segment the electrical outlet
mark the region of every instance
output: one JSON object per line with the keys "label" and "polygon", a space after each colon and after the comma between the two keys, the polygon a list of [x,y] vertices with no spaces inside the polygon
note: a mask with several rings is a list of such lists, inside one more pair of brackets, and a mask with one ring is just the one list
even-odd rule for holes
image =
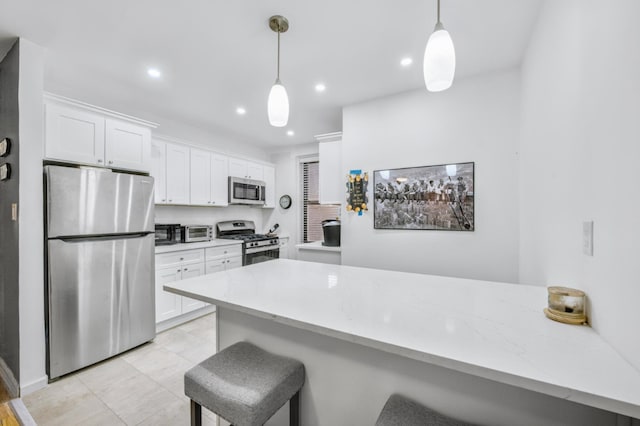
{"label": "electrical outlet", "polygon": [[11,206],[12,221],[17,221],[18,219],[17,203],[12,203]]}
{"label": "electrical outlet", "polygon": [[594,221],[587,221],[583,223],[583,253],[588,256],[593,256],[593,235]]}

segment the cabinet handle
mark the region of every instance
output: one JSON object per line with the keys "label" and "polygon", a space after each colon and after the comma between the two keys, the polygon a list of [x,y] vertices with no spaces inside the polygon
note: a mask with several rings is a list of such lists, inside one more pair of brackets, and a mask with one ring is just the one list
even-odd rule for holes
{"label": "cabinet handle", "polygon": [[113,161],[111,160],[107,163],[112,164],[113,164]]}
{"label": "cabinet handle", "polygon": [[227,260],[226,263],[230,263],[230,260]]}
{"label": "cabinet handle", "polygon": [[170,200],[169,198],[168,202],[172,202],[171,198]]}
{"label": "cabinet handle", "polygon": [[185,259],[182,257],[179,259],[182,261]]}
{"label": "cabinet handle", "polygon": [[221,263],[224,264],[225,262],[223,259]]}
{"label": "cabinet handle", "polygon": [[211,204],[215,204],[216,202],[215,201],[211,201]]}
{"label": "cabinet handle", "polygon": [[164,202],[167,200],[165,199],[160,200],[163,202]]}
{"label": "cabinet handle", "polygon": [[227,254],[227,251],[225,249],[224,254]]}
{"label": "cabinet handle", "polygon": [[179,270],[178,268],[177,272],[181,272],[180,268]]}
{"label": "cabinet handle", "polygon": [[189,268],[184,268],[183,271],[187,271],[188,269]]}
{"label": "cabinet handle", "polygon": [[102,159],[98,159],[97,161],[98,163],[102,163],[103,160]]}

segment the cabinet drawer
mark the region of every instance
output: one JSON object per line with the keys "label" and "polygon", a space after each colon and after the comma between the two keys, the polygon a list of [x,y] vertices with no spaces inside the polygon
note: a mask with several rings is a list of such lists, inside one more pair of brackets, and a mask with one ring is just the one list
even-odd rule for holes
{"label": "cabinet drawer", "polygon": [[242,256],[242,248],[240,243],[235,245],[229,245],[218,247],[206,248],[206,259],[207,261],[234,256]]}
{"label": "cabinet drawer", "polygon": [[207,261],[206,264],[206,274],[210,274],[216,272],[224,271],[226,268],[226,259],[218,259],[220,260]]}
{"label": "cabinet drawer", "polygon": [[196,263],[200,263],[204,262],[204,249],[200,249],[194,250],[179,251],[167,253],[160,254],[156,255],[156,267],[164,267],[174,265],[180,265]]}

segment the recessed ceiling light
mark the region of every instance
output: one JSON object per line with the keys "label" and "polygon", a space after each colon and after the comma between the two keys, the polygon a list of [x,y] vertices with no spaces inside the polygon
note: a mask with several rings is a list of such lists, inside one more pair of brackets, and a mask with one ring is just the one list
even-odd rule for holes
{"label": "recessed ceiling light", "polygon": [[246,113],[246,109],[243,107],[239,107],[236,109],[236,113],[239,115],[245,115]]}
{"label": "recessed ceiling light", "polygon": [[151,77],[156,79],[161,77],[161,71],[156,68],[150,68],[147,70],[147,74]]}
{"label": "recessed ceiling light", "polygon": [[326,90],[326,86],[323,83],[319,83],[315,85],[315,90],[320,93],[325,91]]}
{"label": "recessed ceiling light", "polygon": [[292,130],[288,130],[287,133],[288,136],[294,136],[295,134],[296,133]]}
{"label": "recessed ceiling light", "polygon": [[408,57],[406,57],[402,59],[401,62],[400,62],[403,67],[407,67],[411,65],[413,62],[412,58]]}

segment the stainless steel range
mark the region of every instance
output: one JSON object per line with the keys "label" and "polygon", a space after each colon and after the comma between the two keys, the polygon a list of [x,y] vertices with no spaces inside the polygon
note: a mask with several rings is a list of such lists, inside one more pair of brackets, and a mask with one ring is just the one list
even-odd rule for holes
{"label": "stainless steel range", "polygon": [[279,237],[255,233],[255,225],[253,221],[243,220],[236,220],[234,221],[226,221],[217,223],[216,238],[242,240],[243,242],[243,265],[249,265],[279,258]]}

